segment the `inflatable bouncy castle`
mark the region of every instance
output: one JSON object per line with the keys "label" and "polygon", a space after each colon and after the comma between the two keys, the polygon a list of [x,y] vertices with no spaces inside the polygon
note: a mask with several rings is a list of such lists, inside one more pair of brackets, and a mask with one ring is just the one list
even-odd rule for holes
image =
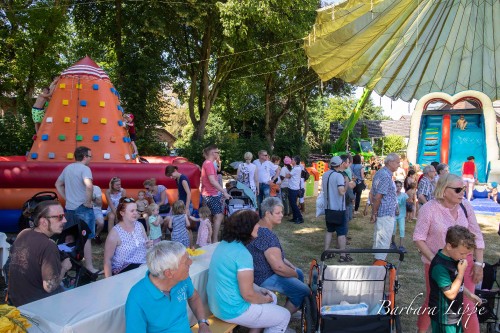
{"label": "inflatable bouncy castle", "polygon": [[[39,131],[27,156],[12,156],[0,157],[0,231],[13,232],[17,230],[17,223],[23,203],[36,193],[43,191],[56,191],[54,185],[58,176],[67,164],[74,162],[73,152],[77,146],[88,146],[92,151],[92,161],[89,166],[92,170],[94,185],[98,185],[104,192],[109,186],[109,182],[112,177],[120,177],[128,196],[137,197],[137,192],[143,189],[143,181],[154,177],[158,183],[167,186],[167,194],[170,202],[177,200],[177,185],[173,179],[167,179],[164,175],[165,168],[169,163],[178,166],[179,172],[189,177],[192,193],[192,199],[195,209],[199,204],[200,168],[183,157],[143,157],[148,163],[139,163],[133,153],[130,138],[124,124],[123,116],[124,110],[120,103],[119,94],[104,71],[90,57],[85,57],[62,73],[57,83]],[[103,195],[104,207],[107,204]]]}
{"label": "inflatable bouncy castle", "polygon": [[[425,166],[434,161],[448,164],[451,172],[461,176],[462,163],[466,161],[468,156],[474,156],[477,169],[479,182],[498,181],[500,177],[499,150],[496,132],[496,117],[491,100],[483,93],[475,91],[464,91],[453,96],[438,92],[429,94],[420,99],[412,115],[410,135],[407,152],[408,158],[411,163]],[[467,122],[467,127],[463,131],[455,125],[462,114]]]}

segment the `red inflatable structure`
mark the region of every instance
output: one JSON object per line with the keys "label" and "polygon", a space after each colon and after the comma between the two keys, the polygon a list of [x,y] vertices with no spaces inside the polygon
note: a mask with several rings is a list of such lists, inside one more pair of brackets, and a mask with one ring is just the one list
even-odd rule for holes
{"label": "red inflatable structure", "polygon": [[[104,191],[109,187],[109,182],[112,177],[119,177],[128,195],[136,198],[139,191],[143,189],[143,181],[154,177],[158,183],[166,186],[169,200],[172,204],[177,198],[177,186],[174,180],[165,177],[164,172],[167,165],[172,164],[178,166],[179,172],[189,177],[192,190],[192,199],[195,209],[199,204],[200,168],[183,157],[143,157],[150,163],[138,163],[131,147],[131,140],[125,127],[123,117],[124,109],[120,104],[118,91],[114,88],[105,72],[87,56],[62,73],[57,83],[42,123],[29,153],[25,156],[16,156],[0,157],[0,217],[0,231],[9,232],[17,231],[17,221],[21,213],[20,209],[26,200],[36,193],[43,191],[56,191],[54,185],[59,175],[67,164],[74,162],[73,152],[77,146],[87,146],[92,150],[93,158],[89,166],[93,174],[93,182]],[[103,195],[104,209],[107,204]]]}

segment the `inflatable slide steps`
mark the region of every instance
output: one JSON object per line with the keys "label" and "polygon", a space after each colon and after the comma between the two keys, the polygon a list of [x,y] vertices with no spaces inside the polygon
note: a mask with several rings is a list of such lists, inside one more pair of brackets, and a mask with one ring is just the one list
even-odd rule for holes
{"label": "inflatable slide steps", "polygon": [[423,141],[423,145],[421,154],[420,163],[422,165],[426,165],[436,160],[439,160],[439,146],[440,132],[439,128],[435,127],[431,127],[425,129],[422,136]]}

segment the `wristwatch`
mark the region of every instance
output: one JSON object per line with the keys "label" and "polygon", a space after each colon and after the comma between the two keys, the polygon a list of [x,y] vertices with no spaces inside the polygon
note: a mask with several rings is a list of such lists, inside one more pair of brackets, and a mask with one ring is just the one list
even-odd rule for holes
{"label": "wristwatch", "polygon": [[198,325],[202,325],[200,324],[204,323],[208,326],[210,326],[209,321],[206,319],[202,319],[198,320]]}
{"label": "wristwatch", "polygon": [[485,263],[484,262],[480,262],[476,261],[475,263],[474,261],[474,265],[479,266],[483,268],[485,267]]}

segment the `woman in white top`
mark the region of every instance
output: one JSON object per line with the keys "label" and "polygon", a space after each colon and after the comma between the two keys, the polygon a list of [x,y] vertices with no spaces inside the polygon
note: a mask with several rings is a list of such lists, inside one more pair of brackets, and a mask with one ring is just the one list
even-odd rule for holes
{"label": "woman in white top", "polygon": [[259,194],[259,187],[255,185],[258,184],[258,173],[256,165],[252,163],[253,156],[251,152],[246,152],[244,155],[245,162],[239,165],[237,172],[237,177],[238,181],[244,184],[250,188],[254,192],[256,196]]}
{"label": "woman in white top", "polygon": [[289,180],[289,185],[288,183],[289,191],[289,198],[291,209],[293,214],[293,218],[289,221],[296,224],[300,224],[304,222],[303,218],[297,203],[298,196],[300,188],[300,184],[301,176],[302,169],[300,163],[300,156],[296,156],[292,158],[291,164],[293,168],[288,176]]}

